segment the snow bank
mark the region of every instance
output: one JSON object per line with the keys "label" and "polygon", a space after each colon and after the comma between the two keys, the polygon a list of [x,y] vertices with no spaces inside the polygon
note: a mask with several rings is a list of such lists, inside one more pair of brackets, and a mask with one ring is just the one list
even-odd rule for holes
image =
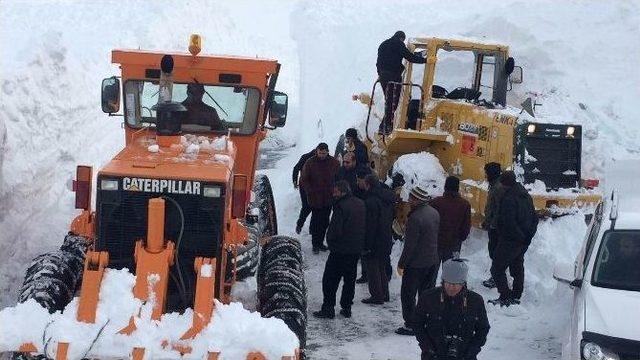
{"label": "snow bank", "polygon": [[[0,310],[0,323],[14,326],[4,326],[0,336],[0,352],[17,349],[23,342],[32,342],[40,349],[46,349],[52,358],[57,342],[70,342],[69,359],[76,359],[94,356],[127,358],[134,347],[145,347],[148,358],[175,358],[180,356],[169,347],[164,348],[160,345],[166,340],[170,345],[180,343],[180,337],[190,328],[193,312],[189,309],[182,315],[173,313],[163,315],[160,321],[151,321],[152,301],[144,303],[133,297],[132,290],[136,278],[126,270],[116,270],[108,269],[103,280],[95,325],[76,322],[78,298],[74,299],[63,311],[50,314],[33,300]],[[244,359],[250,351],[260,351],[269,359],[278,359],[286,355],[293,355],[299,341],[282,320],[273,318],[262,318],[259,313],[247,311],[239,303],[223,304],[216,301],[214,315],[209,325],[191,342],[192,352],[186,358],[205,358],[208,351],[218,351],[227,359]],[[117,333],[127,325],[132,314],[137,328],[130,336]]]}
{"label": "snow bank", "polygon": [[438,159],[433,154],[425,152],[407,154],[399,157],[395,163],[392,170],[393,174],[401,174],[405,182],[401,191],[401,197],[404,201],[408,200],[409,194],[412,188],[419,185],[429,193],[432,197],[440,196],[444,190],[444,185],[447,174],[442,167]]}

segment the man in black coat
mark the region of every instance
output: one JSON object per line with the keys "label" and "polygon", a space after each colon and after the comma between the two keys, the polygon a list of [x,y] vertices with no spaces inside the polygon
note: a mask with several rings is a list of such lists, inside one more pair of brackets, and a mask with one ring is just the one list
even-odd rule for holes
{"label": "man in black coat", "polygon": [[426,63],[425,58],[419,55],[411,53],[407,48],[404,43],[406,36],[403,31],[397,31],[392,37],[382,42],[379,47],[376,65],[379,78],[385,97],[385,114],[382,122],[380,126],[380,132],[387,133],[391,131],[394,113],[397,107],[400,95],[401,85],[389,82],[402,83],[402,74],[405,68],[402,63],[403,59],[413,63]]}
{"label": "man in black coat", "polygon": [[367,304],[382,304],[389,299],[389,289],[388,284],[389,280],[386,269],[389,260],[392,244],[392,228],[396,196],[394,192],[381,184],[376,175],[368,173],[362,180],[359,173],[358,185],[365,191],[366,222],[364,259],[367,269],[367,273],[370,297],[361,301]]}
{"label": "man in black coat", "polygon": [[298,218],[296,226],[296,233],[300,234],[301,231],[307,218],[311,212],[311,207],[309,206],[306,194],[302,186],[299,186],[299,175],[304,165],[308,159],[316,155],[316,149],[309,152],[302,155],[299,160],[296,164],[293,169],[292,178],[294,188],[298,189],[299,191],[301,202],[301,207]]}
{"label": "man in black coat", "polygon": [[[505,171],[500,178],[500,182],[504,189],[499,206],[497,223],[498,237],[498,242],[495,249],[491,269],[491,274],[500,295],[498,299],[488,301],[495,305],[507,306],[520,303],[520,298],[523,292],[524,280],[524,256],[537,229],[538,219],[532,199],[526,189],[516,181],[515,174],[511,171]],[[513,279],[512,289],[509,289],[506,273],[507,267]]]}
{"label": "man in black coat", "polygon": [[422,352],[421,360],[451,360],[455,359],[468,360],[475,360],[485,342],[490,328],[483,299],[480,295],[466,288],[468,268],[462,259],[451,259],[442,264],[442,286],[427,290],[421,293],[415,310],[413,327]]}
{"label": "man in black coat", "polygon": [[313,313],[316,318],[331,318],[335,316],[334,308],[336,301],[336,294],[340,281],[343,280],[342,292],[340,301],[341,309],[340,313],[345,317],[351,317],[351,308],[355,292],[355,283],[357,272],[357,263],[364,246],[365,222],[365,206],[364,202],[351,194],[351,190],[347,181],[338,181],[334,186],[333,193],[336,200],[326,236],[327,242],[330,252],[326,262],[322,280],[323,302],[321,310]]}
{"label": "man in black coat", "polygon": [[[484,220],[481,227],[488,231],[488,252],[490,259],[493,259],[496,246],[498,239],[497,222],[499,205],[503,190],[499,180],[501,172],[501,165],[495,162],[492,162],[485,164],[484,169],[487,182],[489,183],[487,201],[485,205],[484,216]],[[482,284],[486,287],[491,288],[495,288],[495,282],[491,276],[489,279],[483,281]]]}

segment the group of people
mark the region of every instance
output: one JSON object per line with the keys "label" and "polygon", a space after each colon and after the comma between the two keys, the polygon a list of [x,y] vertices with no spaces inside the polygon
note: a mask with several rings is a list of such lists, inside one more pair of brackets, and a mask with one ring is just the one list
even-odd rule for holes
{"label": "group of people", "polygon": [[[361,302],[374,306],[390,301],[389,282],[393,274],[390,256],[393,245],[393,225],[396,206],[400,200],[396,192],[378,178],[371,169],[367,148],[360,140],[356,129],[350,128],[345,132],[345,145],[336,157],[330,156],[327,143],[321,143],[313,150],[303,155],[293,169],[293,186],[299,190],[302,204],[296,226],[296,233],[301,233],[307,217],[311,215],[310,227],[313,254],[329,251],[322,279],[323,302],[320,310],[313,312],[314,318],[335,318],[336,294],[341,281],[340,315],[351,318],[356,282],[368,282],[369,295]],[[404,324],[395,331],[398,335],[416,336],[422,351],[422,359],[475,359],[485,343],[490,326],[482,296],[467,288],[468,266],[460,256],[462,244],[471,232],[471,205],[460,194],[460,180],[453,175],[445,179],[443,195],[435,196],[419,185],[412,188],[408,200],[410,209],[405,228],[403,249],[397,264],[397,274],[402,278],[400,295]],[[502,307],[520,303],[524,282],[524,256],[537,229],[537,216],[530,196],[511,171],[502,172],[499,163],[489,163],[484,167],[489,189],[483,226],[489,233],[489,256],[492,261],[490,279],[482,282],[486,287],[498,289],[499,297],[488,302]],[[379,78],[385,93],[385,115],[380,128],[381,133],[389,133],[401,86],[402,59],[417,63],[425,63],[424,56],[413,54],[404,46],[405,34],[400,30],[379,46],[377,67]],[[506,274],[507,268],[514,279],[510,289]],[[362,277],[357,280],[357,269],[361,260]],[[441,285],[435,286],[440,272]]]}
{"label": "group of people", "polygon": [[[334,318],[338,286],[343,282],[339,314],[349,318],[355,294],[358,262],[362,262],[363,277],[368,284],[369,296],[361,300],[364,304],[380,305],[390,301],[389,284],[392,274],[390,255],[393,244],[392,227],[399,196],[371,171],[366,145],[361,142],[355,129],[348,129],[345,134],[345,147],[336,157],[330,155],[328,145],[322,142],[313,150],[303,155],[293,169],[293,185],[299,190],[302,204],[295,232],[300,233],[309,215],[313,254],[329,250],[322,279],[323,301],[321,309],[312,314],[318,318]],[[419,185],[411,189],[408,201],[411,209],[406,222],[403,248],[397,266],[397,273],[402,279],[400,294],[404,324],[396,330],[396,334],[416,336],[425,359],[474,359],[485,342],[489,327],[483,297],[467,288],[468,266],[460,256],[462,244],[471,232],[471,206],[460,194],[460,180],[453,175],[445,179],[443,195],[435,196]],[[489,163],[484,167],[489,189],[482,227],[489,232],[488,251],[492,262],[490,279],[483,281],[483,285],[498,289],[499,297],[489,303],[502,306],[518,304],[523,291],[524,277],[524,257],[537,226],[537,216],[530,196],[511,171],[502,172],[499,163]],[[509,288],[506,272],[508,268],[514,284]],[[435,286],[440,272],[441,285]]]}

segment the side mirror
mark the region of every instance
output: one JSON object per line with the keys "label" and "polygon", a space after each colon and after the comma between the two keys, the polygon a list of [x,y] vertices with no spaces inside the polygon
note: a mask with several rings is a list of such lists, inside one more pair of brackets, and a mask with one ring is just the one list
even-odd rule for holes
{"label": "side mirror", "polygon": [[553,273],[553,278],[558,281],[562,283],[566,284],[572,287],[581,287],[582,283],[582,279],[576,279],[574,275],[574,266],[569,264],[564,264],[556,266]]}
{"label": "side mirror", "polygon": [[115,77],[111,77],[102,80],[101,95],[102,112],[110,114],[117,113],[120,108],[120,81]]}
{"label": "side mirror", "polygon": [[511,83],[520,84],[523,82],[523,71],[522,67],[518,66],[514,66],[513,70],[509,76],[509,80]]}
{"label": "side mirror", "polygon": [[286,124],[286,120],[288,105],[288,97],[285,93],[274,91],[270,106],[269,113],[269,125],[273,127],[282,127]]}

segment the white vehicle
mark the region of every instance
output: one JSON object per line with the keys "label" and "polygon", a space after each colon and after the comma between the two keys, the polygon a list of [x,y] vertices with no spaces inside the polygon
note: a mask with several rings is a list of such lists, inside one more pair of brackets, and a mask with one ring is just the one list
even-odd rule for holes
{"label": "white vehicle", "polygon": [[[554,272],[554,278],[572,287],[574,294],[569,336],[563,347],[563,360],[632,360],[640,359],[640,197],[636,195],[638,188],[631,190],[625,185],[624,189],[619,187],[611,191],[611,197],[597,207],[588,230],[583,246],[572,268],[557,268]],[[626,168],[626,175],[617,179],[622,179],[632,186],[631,182],[638,179],[632,172],[638,172],[638,162],[619,167]]]}

